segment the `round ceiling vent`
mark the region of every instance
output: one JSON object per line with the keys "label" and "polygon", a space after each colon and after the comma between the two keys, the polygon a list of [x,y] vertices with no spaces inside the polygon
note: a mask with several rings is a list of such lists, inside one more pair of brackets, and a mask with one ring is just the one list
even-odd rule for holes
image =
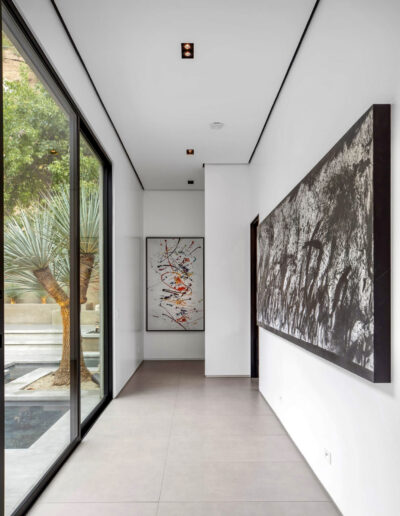
{"label": "round ceiling vent", "polygon": [[212,122],[210,125],[211,129],[219,130],[223,128],[224,127],[224,123],[216,121],[217,122]]}

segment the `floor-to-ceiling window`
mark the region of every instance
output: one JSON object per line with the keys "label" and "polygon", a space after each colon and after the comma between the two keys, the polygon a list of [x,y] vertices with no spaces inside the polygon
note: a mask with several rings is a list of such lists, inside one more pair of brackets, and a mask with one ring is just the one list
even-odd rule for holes
{"label": "floor-to-ceiling window", "polygon": [[87,417],[105,396],[105,378],[104,369],[105,365],[104,286],[104,247],[103,192],[103,165],[96,154],[83,135],[81,135],[80,142],[80,257],[81,282],[80,297],[81,308],[80,319],[82,342],[81,371],[81,420],[84,421]]}
{"label": "floor-to-ceiling window", "polygon": [[70,274],[70,134],[71,112],[59,102],[28,62],[8,24],[3,22],[2,44],[3,54],[4,217],[4,252],[5,304],[4,309],[5,343],[5,488],[6,515],[13,511],[70,442],[70,315],[69,296]]}
{"label": "floor-to-ceiling window", "polygon": [[110,328],[108,324],[110,306],[109,201],[110,165],[104,153],[71,99],[42,57],[22,21],[2,5],[2,62],[3,204],[2,217],[4,293],[3,300],[4,323],[0,329],[3,340],[0,375],[4,392],[0,405],[0,418],[4,431],[4,456],[4,465],[0,463],[5,489],[0,515],[22,514],[49,478],[80,440],[81,434],[111,397],[110,378]]}

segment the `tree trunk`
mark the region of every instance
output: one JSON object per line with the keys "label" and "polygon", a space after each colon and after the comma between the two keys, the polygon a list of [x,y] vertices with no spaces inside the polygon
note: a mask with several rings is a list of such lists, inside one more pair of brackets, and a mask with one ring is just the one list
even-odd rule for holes
{"label": "tree trunk", "polygon": [[91,253],[81,253],[80,256],[80,303],[83,304],[87,302],[87,292],[89,285],[94,264],[95,255]]}
{"label": "tree trunk", "polygon": [[[67,295],[55,279],[51,272],[50,267],[33,271],[34,275],[49,294],[57,303],[60,306],[63,330],[62,351],[62,355],[60,365],[54,376],[54,385],[70,385],[70,310],[69,299]],[[88,381],[92,379],[91,374],[85,365],[83,357],[82,346],[80,346],[81,381]]]}
{"label": "tree trunk", "polygon": [[[87,292],[89,285],[94,264],[95,255],[91,253],[80,253],[80,304],[83,305],[87,300]],[[80,351],[81,377],[81,382],[91,380],[92,376],[86,367],[83,355],[82,346],[81,344]]]}
{"label": "tree trunk", "polygon": [[59,386],[64,385],[70,385],[70,310],[69,306],[60,306],[63,330],[62,351],[62,355],[60,365],[54,375],[54,384]]}
{"label": "tree trunk", "polygon": [[60,286],[54,277],[49,267],[47,267],[33,271],[34,275],[49,294],[61,307],[64,306],[69,305],[69,299],[67,295],[64,291]]}

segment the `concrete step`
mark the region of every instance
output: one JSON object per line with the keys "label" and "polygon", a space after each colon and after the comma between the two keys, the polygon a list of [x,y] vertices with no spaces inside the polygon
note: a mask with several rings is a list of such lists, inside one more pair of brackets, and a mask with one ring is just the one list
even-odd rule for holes
{"label": "concrete step", "polygon": [[5,344],[8,345],[53,345],[62,344],[62,332],[9,332],[5,331]]}

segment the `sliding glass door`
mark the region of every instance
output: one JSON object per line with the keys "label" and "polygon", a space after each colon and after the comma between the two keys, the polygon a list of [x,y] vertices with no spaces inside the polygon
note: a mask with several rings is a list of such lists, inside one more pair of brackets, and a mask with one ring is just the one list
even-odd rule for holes
{"label": "sliding glass door", "polygon": [[105,350],[104,297],[104,234],[103,177],[104,173],[102,163],[84,136],[81,133],[80,144],[80,260],[81,274],[80,295],[81,311],[80,316],[82,347],[81,364],[81,420],[85,422],[87,418],[104,398],[106,392],[105,387]]}
{"label": "sliding glass door", "polygon": [[109,319],[110,307],[110,163],[73,102],[45,60],[18,14],[2,5],[2,123],[3,145],[2,173],[3,187],[1,252],[4,261],[0,276],[4,276],[0,326],[1,342],[0,373],[1,383],[0,421],[2,426],[0,474],[4,479],[4,503],[0,508],[0,515],[22,515],[80,440],[82,435],[111,397],[111,344]]}
{"label": "sliding glass door", "polygon": [[70,108],[58,100],[29,61],[18,41],[18,28],[4,19],[2,35],[3,63],[4,221],[4,320],[5,364],[4,368],[5,398],[5,513],[11,514],[58,457],[71,442],[70,338],[70,171],[71,121],[75,116]]}

